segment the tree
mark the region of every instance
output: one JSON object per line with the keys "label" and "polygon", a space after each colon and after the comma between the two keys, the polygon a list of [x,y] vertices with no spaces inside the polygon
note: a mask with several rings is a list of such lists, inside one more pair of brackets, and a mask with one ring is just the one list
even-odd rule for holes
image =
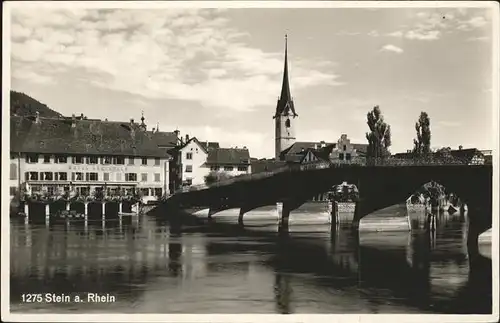
{"label": "tree", "polygon": [[385,122],[380,109],[378,105],[373,108],[373,110],[367,113],[367,123],[369,127],[370,131],[366,133],[366,137],[368,141],[367,158],[382,158],[386,157],[390,155],[389,148],[391,145],[391,133],[390,126]]}
{"label": "tree", "polygon": [[205,184],[208,185],[224,180],[231,178],[232,176],[226,173],[227,172],[211,171],[209,174],[204,177]]}
{"label": "tree", "polygon": [[431,132],[430,127],[430,121],[429,117],[427,113],[422,111],[418,120],[415,125],[415,128],[417,133],[417,137],[414,141],[414,147],[413,152],[417,155],[427,155],[431,152],[430,147]]}

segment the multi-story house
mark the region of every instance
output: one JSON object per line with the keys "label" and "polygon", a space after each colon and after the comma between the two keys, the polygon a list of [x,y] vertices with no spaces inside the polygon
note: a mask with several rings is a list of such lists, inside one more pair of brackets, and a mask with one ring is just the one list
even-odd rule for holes
{"label": "multi-story house", "polygon": [[192,185],[197,185],[204,184],[206,176],[212,171],[224,172],[231,176],[250,173],[251,168],[249,152],[247,148],[220,148],[219,143],[217,142],[200,141],[195,137],[190,138],[189,135],[185,135],[185,139],[181,138],[178,146],[173,148],[168,151],[172,157],[171,166],[171,176],[176,178],[176,181],[172,181],[171,190],[174,191],[182,187],[188,187]]}
{"label": "multi-story house", "polygon": [[231,176],[236,176],[251,173],[251,163],[249,151],[246,147],[241,148],[217,148],[209,150],[206,162],[205,167],[211,171],[222,171],[226,173]]}
{"label": "multi-story house", "polygon": [[367,144],[356,144],[352,143],[346,134],[342,134],[336,143],[329,143],[324,141],[316,142],[296,142],[282,152],[280,156],[280,161],[284,161],[290,163],[301,163],[304,161],[303,157],[308,154],[310,155],[314,152],[317,157],[321,159],[328,159],[333,162],[343,162],[347,163],[354,162],[362,162],[366,156]]}
{"label": "multi-story house", "polygon": [[128,122],[104,121],[82,117],[60,118],[42,118],[38,115],[29,117],[11,116],[11,157],[10,174],[11,194],[20,189],[29,194],[35,193],[60,194],[69,191],[85,195],[90,195],[100,191],[109,196],[118,192],[130,194],[139,190],[144,202],[169,194],[169,162],[171,158],[164,149],[160,149],[153,132],[146,130],[143,117],[140,125],[132,119]]}

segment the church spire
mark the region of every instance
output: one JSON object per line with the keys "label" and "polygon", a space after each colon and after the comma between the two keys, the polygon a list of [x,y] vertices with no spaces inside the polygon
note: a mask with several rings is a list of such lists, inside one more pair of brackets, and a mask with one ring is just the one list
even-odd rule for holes
{"label": "church spire", "polygon": [[291,96],[289,83],[288,74],[288,67],[287,46],[287,34],[285,34],[285,52],[284,67],[283,78],[281,94],[280,99],[288,101],[291,100]]}
{"label": "church spire", "polygon": [[285,51],[284,66],[283,79],[281,93],[277,106],[276,111],[275,117],[284,113],[286,116],[290,112],[293,117],[298,116],[295,112],[294,106],[291,94],[289,82],[288,66],[287,43],[287,34],[285,34]]}

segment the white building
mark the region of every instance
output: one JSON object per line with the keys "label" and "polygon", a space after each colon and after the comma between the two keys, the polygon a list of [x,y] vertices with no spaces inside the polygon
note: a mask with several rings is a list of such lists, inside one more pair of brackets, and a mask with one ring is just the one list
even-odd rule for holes
{"label": "white building", "polygon": [[50,118],[11,116],[11,140],[10,191],[12,196],[19,188],[28,194],[39,193],[55,195],[70,191],[84,195],[90,195],[101,190],[106,195],[111,195],[119,191],[131,193],[137,190],[141,191],[144,203],[170,193],[168,189],[169,177],[169,161],[171,157],[162,149],[158,148],[153,132],[147,131],[144,123],[134,123],[133,118],[129,123],[104,121],[84,118]]}
{"label": "white building", "polygon": [[199,141],[196,137],[190,138],[186,134],[186,138],[180,146],[168,152],[173,155],[177,154],[178,165],[176,166],[180,169],[181,186],[186,187],[193,185],[205,184],[205,177],[211,172],[224,172],[231,176],[235,176],[243,174],[247,174],[251,173],[250,156],[247,148],[220,148],[217,142],[209,142]]}

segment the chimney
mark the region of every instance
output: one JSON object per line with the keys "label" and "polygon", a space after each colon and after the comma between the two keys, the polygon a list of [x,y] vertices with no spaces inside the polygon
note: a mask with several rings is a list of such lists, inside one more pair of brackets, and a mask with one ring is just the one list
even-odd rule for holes
{"label": "chimney", "polygon": [[206,145],[207,151],[209,147],[209,143],[207,139],[206,141]]}
{"label": "chimney", "polygon": [[36,118],[35,116],[35,123],[38,123],[36,124],[40,123],[40,115],[39,111],[36,111],[35,114]]}
{"label": "chimney", "polygon": [[459,150],[462,150],[463,148],[463,146],[461,144],[459,147]]}
{"label": "chimney", "polygon": [[72,114],[72,122],[71,127],[74,128],[76,127],[76,118],[75,114]]}
{"label": "chimney", "polygon": [[84,117],[84,114],[82,112],[80,117],[82,121]]}
{"label": "chimney", "polygon": [[315,143],[314,145],[314,149],[317,150],[318,148],[318,144]]}
{"label": "chimney", "polygon": [[155,128],[152,128],[152,133],[155,133]]}
{"label": "chimney", "polygon": [[134,124],[134,120],[132,117],[130,120],[130,125],[132,126]]}
{"label": "chimney", "polygon": [[185,142],[187,143],[189,140],[189,136],[187,133],[185,136]]}

